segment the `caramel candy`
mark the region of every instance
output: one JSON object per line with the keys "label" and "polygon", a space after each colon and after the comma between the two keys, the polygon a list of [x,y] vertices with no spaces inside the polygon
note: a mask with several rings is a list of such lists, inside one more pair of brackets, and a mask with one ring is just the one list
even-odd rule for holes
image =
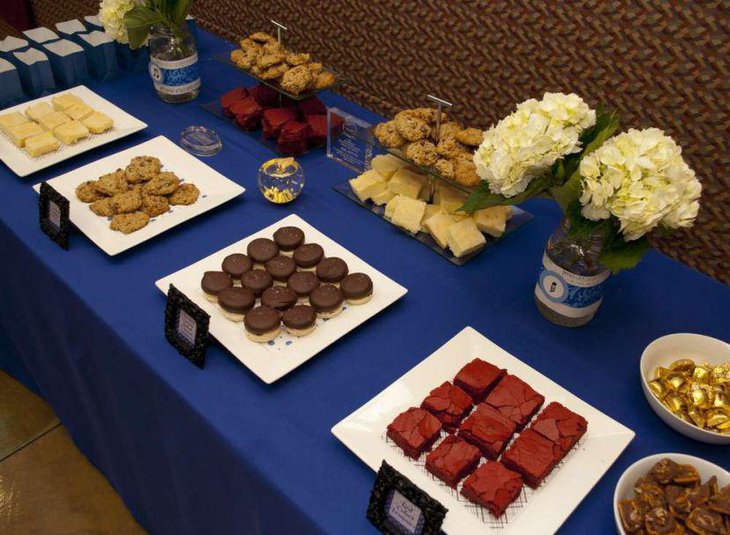
{"label": "caramel candy", "polygon": [[711,380],[715,383],[723,385],[730,385],[730,363],[726,363],[717,366],[712,370],[711,375]]}
{"label": "caramel candy", "polygon": [[667,391],[665,387],[663,382],[657,379],[649,382],[648,384],[650,389],[654,395],[656,397],[661,400],[665,396]]}
{"label": "caramel candy", "polygon": [[727,486],[710,498],[708,506],[712,510],[716,512],[730,516],[730,486]]}
{"label": "caramel candy", "polygon": [[620,500],[618,504],[619,513],[622,524],[626,532],[631,533],[637,532],[644,527],[644,517],[642,507],[636,499]]}
{"label": "caramel candy", "polygon": [[670,365],[670,369],[674,371],[687,372],[687,371],[691,372],[694,369],[695,365],[694,361],[690,359],[680,359],[675,361]]}
{"label": "caramel candy", "polygon": [[645,526],[646,532],[650,535],[683,535],[684,531],[676,520],[665,507],[656,507],[648,512],[645,516]]}
{"label": "caramel candy", "polygon": [[678,485],[688,486],[689,485],[693,486],[700,483],[701,479],[699,474],[697,470],[691,465],[686,464],[678,465],[678,470],[676,475],[674,477],[673,482]]}
{"label": "caramel candy", "polygon": [[691,511],[691,506],[687,496],[689,491],[686,487],[682,487],[673,485],[667,487],[665,494],[666,496],[670,511],[674,516],[682,519],[687,517]]}
{"label": "caramel candy", "polygon": [[658,483],[666,485],[672,482],[679,472],[680,468],[678,464],[670,459],[664,458],[655,464],[653,468],[651,469],[650,474]]}
{"label": "caramel candy", "polygon": [[705,507],[698,507],[692,511],[687,519],[687,527],[695,533],[700,534],[715,535],[713,534],[721,535],[727,532],[724,526],[724,522],[722,515]]}

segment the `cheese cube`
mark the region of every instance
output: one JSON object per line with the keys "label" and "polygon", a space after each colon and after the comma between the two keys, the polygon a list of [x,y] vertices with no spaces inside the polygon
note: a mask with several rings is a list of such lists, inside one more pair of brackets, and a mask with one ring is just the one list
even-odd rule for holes
{"label": "cheese cube", "polygon": [[382,192],[372,195],[371,199],[373,203],[379,206],[387,203],[396,196],[396,195],[387,188],[387,183],[383,183],[385,187]]}
{"label": "cheese cube", "polygon": [[70,93],[66,93],[60,95],[54,96],[51,100],[54,108],[58,111],[64,111],[68,109],[77,104],[83,103],[82,99]]}
{"label": "cheese cube", "polygon": [[392,218],[392,223],[414,234],[419,231],[421,221],[425,212],[426,203],[415,199],[404,197],[402,201],[397,205]]}
{"label": "cheese cube", "polygon": [[71,121],[71,119],[68,115],[61,111],[54,111],[42,117],[37,122],[46,129],[52,131],[59,126],[67,123]]}
{"label": "cheese cube", "polygon": [[45,102],[40,102],[30,107],[26,108],[25,113],[30,119],[37,122],[43,117],[53,112],[54,110],[51,105],[44,101]]}
{"label": "cheese cube", "polygon": [[486,240],[477,227],[476,224],[472,218],[468,218],[450,226],[447,231],[447,237],[448,245],[454,255],[458,257],[462,257],[479,249],[486,244]]}
{"label": "cheese cube", "polygon": [[387,187],[394,193],[398,195],[403,195],[413,199],[417,199],[421,190],[425,177],[407,168],[404,167],[397,170],[392,177]]}
{"label": "cheese cube", "polygon": [[467,194],[451,187],[443,186],[440,190],[439,203],[446,212],[453,213],[463,206],[467,198]]}
{"label": "cheese cube", "polygon": [[421,222],[421,226],[420,230],[426,232],[425,224],[427,220],[437,214],[442,212],[442,208],[438,205],[434,204],[427,204],[426,207],[423,218]]}
{"label": "cheese cube", "polygon": [[455,217],[442,211],[434,215],[426,220],[424,225],[426,230],[438,244],[441,248],[446,248],[448,244],[448,229],[457,222]]}
{"label": "cheese cube", "polygon": [[387,202],[386,207],[384,213],[384,217],[389,220],[392,220],[393,215],[397,207],[400,203],[405,197],[401,195],[395,195],[391,200]]}
{"label": "cheese cube", "polygon": [[8,127],[7,133],[13,143],[19,147],[23,147],[27,138],[43,133],[45,131],[40,126],[32,122],[26,122],[9,128]]}
{"label": "cheese cube", "polygon": [[390,180],[397,170],[406,165],[406,162],[390,154],[381,154],[374,157],[371,161],[371,167],[377,171],[388,180]]}
{"label": "cheese cube", "polygon": [[385,179],[376,171],[370,170],[349,181],[351,188],[361,202],[365,202],[374,194],[379,193],[385,189]]}
{"label": "cheese cube", "polygon": [[38,135],[25,139],[25,150],[30,156],[35,157],[57,150],[60,146],[60,142],[55,137],[52,132],[46,131]]}
{"label": "cheese cube", "polygon": [[80,121],[72,121],[55,128],[54,133],[58,139],[66,145],[71,145],[75,143],[79,140],[89,136],[89,131]]}
{"label": "cheese cube", "polygon": [[65,111],[72,119],[76,120],[80,120],[85,118],[93,114],[95,110],[83,102],[70,107]]}
{"label": "cheese cube", "polygon": [[499,237],[504,233],[508,219],[511,217],[511,206],[495,206],[474,212],[472,216],[476,224],[480,231],[495,237]]}
{"label": "cheese cube", "polygon": [[0,116],[0,129],[3,133],[8,134],[8,129],[12,127],[17,126],[29,122],[27,118],[22,114],[18,112],[12,112]]}
{"label": "cheese cube", "polygon": [[90,115],[81,120],[82,124],[89,129],[89,131],[95,134],[102,133],[112,128],[114,123],[112,118],[101,112],[95,111]]}

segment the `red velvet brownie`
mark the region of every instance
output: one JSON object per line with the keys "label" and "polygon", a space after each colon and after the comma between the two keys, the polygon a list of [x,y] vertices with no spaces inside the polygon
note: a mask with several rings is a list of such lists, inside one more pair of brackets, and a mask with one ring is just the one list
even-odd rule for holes
{"label": "red velvet brownie", "polygon": [[316,97],[314,97],[309,99],[298,102],[298,110],[301,115],[305,120],[308,116],[315,115],[326,115],[327,111],[326,106]]}
{"label": "red velvet brownie", "polygon": [[492,389],[497,382],[505,375],[506,371],[480,359],[476,358],[461,369],[454,379],[454,383],[468,393],[472,398],[475,404],[481,402]]}
{"label": "red velvet brownie", "polygon": [[[326,115],[310,115],[305,118],[305,122],[309,125],[310,129],[309,145],[313,146],[325,145],[327,139],[327,119]],[[339,116],[332,116],[331,119],[330,129],[333,137],[334,137],[340,134],[343,128],[344,121]]]}
{"label": "red velvet brownie", "polygon": [[290,155],[298,155],[303,154],[306,150],[310,129],[307,124],[296,121],[290,121],[282,127],[280,135],[277,142],[277,150],[283,154]]}
{"label": "red velvet brownie", "polygon": [[480,466],[474,473],[469,476],[462,487],[461,494],[474,503],[484,506],[497,518],[501,516],[509,505],[518,497],[522,489],[523,481],[519,473],[510,470],[497,461],[489,461],[485,464]]}
{"label": "red velvet brownie", "polygon": [[497,385],[487,397],[485,402],[495,408],[505,416],[515,422],[519,430],[523,428],[544,403],[544,396],[538,393],[534,390],[526,383],[517,377],[512,375],[506,375]]}
{"label": "red velvet brownie", "polygon": [[516,429],[516,424],[489,405],[481,402],[477,408],[462,424],[459,429],[458,436],[479,448],[486,458],[496,460],[509,442]]}
{"label": "red velvet brownie", "polygon": [[540,413],[530,427],[530,428],[553,442],[559,449],[561,453],[561,458],[565,456],[585,433],[588,426],[587,421],[581,416],[571,411],[559,403],[553,401]]}
{"label": "red velvet brownie", "polygon": [[552,470],[557,463],[562,457],[559,447],[540,434],[529,428],[524,430],[502,456],[501,461],[506,467],[521,474],[528,485],[533,488],[537,488],[542,481]]}
{"label": "red velvet brownie", "polygon": [[225,115],[230,117],[234,115],[230,113],[229,109],[234,103],[243,99],[247,97],[248,93],[244,87],[238,87],[226,93],[220,97],[221,106]]}
{"label": "red velvet brownie", "polygon": [[427,455],[425,465],[427,470],[451,487],[456,488],[457,484],[477,467],[481,458],[478,448],[450,434],[439,446]]}
{"label": "red velvet brownie", "polygon": [[266,139],[277,139],[279,136],[284,125],[290,121],[295,120],[295,114],[290,108],[271,108],[264,111],[262,123],[263,129],[263,134]]}
{"label": "red velvet brownie", "polygon": [[396,417],[387,429],[387,436],[401,448],[407,456],[416,459],[425,451],[429,450],[440,435],[442,426],[438,419],[427,411],[419,408],[410,408]]}
{"label": "red velvet brownie", "polygon": [[263,115],[263,109],[252,97],[248,97],[236,102],[229,108],[229,112],[235,116],[237,125],[245,130],[253,130],[259,127],[261,119]]}
{"label": "red velvet brownie", "polygon": [[443,384],[431,391],[421,404],[421,408],[426,409],[439,419],[447,431],[452,431],[456,429],[461,421],[472,408],[472,401],[470,396],[460,388],[449,382],[444,382]]}
{"label": "red velvet brownie", "polygon": [[279,107],[280,103],[280,93],[270,87],[259,84],[248,89],[248,93],[255,99],[258,104],[264,108],[268,108]]}

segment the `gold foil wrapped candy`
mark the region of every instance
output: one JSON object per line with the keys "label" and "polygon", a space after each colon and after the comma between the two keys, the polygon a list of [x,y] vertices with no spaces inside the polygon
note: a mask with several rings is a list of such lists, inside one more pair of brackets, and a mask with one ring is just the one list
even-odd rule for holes
{"label": "gold foil wrapped candy", "polygon": [[655,379],[647,384],[655,397],[661,401],[672,413],[686,421],[704,429],[724,434],[730,434],[730,363],[725,363],[715,366],[705,363],[699,364],[688,358],[673,361],[668,367],[657,367]]}

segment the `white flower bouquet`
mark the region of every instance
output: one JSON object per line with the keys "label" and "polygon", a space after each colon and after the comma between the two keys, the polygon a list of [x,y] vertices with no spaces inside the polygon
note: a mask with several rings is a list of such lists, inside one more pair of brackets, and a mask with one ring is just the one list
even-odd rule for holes
{"label": "white flower bouquet", "polygon": [[183,24],[192,6],[193,0],[101,0],[99,16],[106,33],[113,39],[124,44],[128,44],[135,50],[146,43],[151,27],[156,24],[162,24],[174,29]]}

